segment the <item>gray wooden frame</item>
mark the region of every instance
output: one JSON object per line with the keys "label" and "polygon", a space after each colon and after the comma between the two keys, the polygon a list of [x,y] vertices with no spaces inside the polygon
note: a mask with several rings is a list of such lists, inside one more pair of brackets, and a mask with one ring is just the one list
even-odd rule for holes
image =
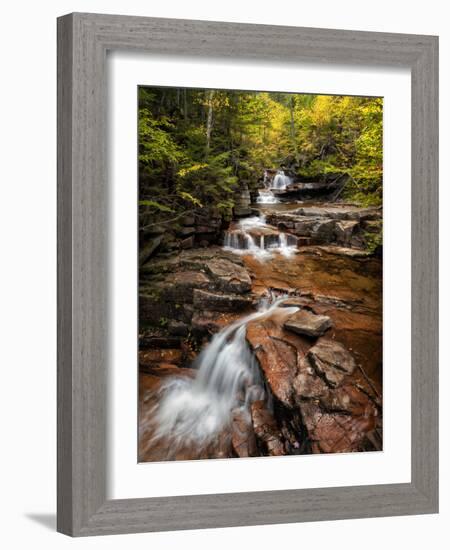
{"label": "gray wooden frame", "polygon": [[[433,36],[378,33],[75,13],[58,18],[58,476],[58,531],[75,536],[282,523],[367,517],[433,513],[438,511],[438,130],[438,38]],[[412,73],[412,483],[365,486],[119,500],[106,500],[106,396],[108,304],[107,300],[108,194],[106,166],[106,51],[125,49],[153,53],[271,60],[409,67]]]}

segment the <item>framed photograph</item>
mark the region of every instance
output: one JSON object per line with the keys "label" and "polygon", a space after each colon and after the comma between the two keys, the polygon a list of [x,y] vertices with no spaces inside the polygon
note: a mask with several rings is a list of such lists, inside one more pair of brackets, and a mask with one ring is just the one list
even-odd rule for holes
{"label": "framed photograph", "polygon": [[438,37],[76,13],[58,20],[58,531],[77,536],[433,513],[438,512],[438,190]]}

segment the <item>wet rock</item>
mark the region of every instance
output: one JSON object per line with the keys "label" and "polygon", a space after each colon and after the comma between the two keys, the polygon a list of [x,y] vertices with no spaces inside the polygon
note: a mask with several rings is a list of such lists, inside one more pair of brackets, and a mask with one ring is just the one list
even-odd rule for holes
{"label": "wet rock", "polygon": [[248,186],[246,183],[240,181],[239,188],[235,194],[234,197],[235,206],[233,211],[235,217],[246,217],[252,215],[252,210],[250,205],[251,201],[251,197]]}
{"label": "wet rock", "polygon": [[238,457],[250,457],[258,456],[258,452],[255,433],[253,429],[251,414],[246,409],[237,408],[232,411],[231,441],[233,449]]}
{"label": "wet rock", "polygon": [[353,206],[324,205],[319,207],[302,207],[289,212],[271,212],[267,214],[267,222],[272,225],[296,235],[299,239],[299,245],[324,245],[335,244],[346,247],[364,248],[365,242],[362,234],[366,227],[370,227],[373,232],[381,231],[381,222],[382,210],[377,208],[364,208]]}
{"label": "wet rock", "polygon": [[256,321],[248,324],[246,336],[250,346],[254,353],[258,361],[265,378],[274,396],[287,407],[293,407],[293,382],[297,372],[297,368],[298,356],[303,352],[290,342],[288,337],[284,337],[280,328],[276,323],[269,321],[260,322]]}
{"label": "wet rock", "polygon": [[338,342],[331,340],[322,339],[313,347],[308,352],[307,357],[319,376],[321,376],[330,386],[335,387],[340,384],[346,375],[352,374],[356,367],[355,360],[348,350],[344,346]]}
{"label": "wet rock", "polygon": [[345,256],[352,258],[364,258],[370,255],[367,251],[358,249],[338,246],[319,246],[316,248],[322,250],[325,252],[331,254]]}
{"label": "wet rock", "polygon": [[328,382],[320,376],[310,362],[308,355],[300,364],[299,373],[294,382],[296,398],[303,423],[306,429],[307,436],[313,453],[350,452],[366,450],[378,450],[382,447],[372,432],[381,426],[377,407],[374,400],[370,397],[367,389],[362,389],[353,375],[345,375],[338,387],[330,386]]}
{"label": "wet rock", "polygon": [[332,325],[331,320],[328,316],[322,315],[317,315],[312,312],[305,309],[302,309],[290,317],[284,324],[285,328],[299,334],[303,334],[310,337],[317,338],[326,332]]}
{"label": "wet rock", "polygon": [[298,307],[306,310],[313,311],[311,312],[316,313],[311,305],[313,300],[312,294],[307,296],[291,296],[286,299],[281,303],[280,302],[280,307]]}
{"label": "wet rock", "polygon": [[252,301],[251,297],[243,295],[226,293],[211,292],[198,289],[195,289],[193,293],[193,299],[194,307],[201,310],[205,309],[208,310],[229,312],[242,310],[252,305]]}
{"label": "wet rock", "polygon": [[366,450],[378,450],[370,440],[370,435],[376,427],[376,421],[374,413],[360,416],[349,415],[344,413],[329,412],[325,411],[315,402],[302,402],[300,406],[302,417],[305,424],[313,453],[337,453],[352,452]]}
{"label": "wet rock", "polygon": [[202,310],[195,310],[192,317],[191,326],[193,332],[197,335],[215,334],[220,330],[227,326],[242,316],[242,314],[237,312],[226,312]]}
{"label": "wet rock", "polygon": [[267,453],[271,456],[281,456],[286,454],[281,431],[278,426],[271,412],[266,408],[266,404],[261,400],[252,403],[251,408],[251,414],[254,431],[258,439],[265,448]]}
{"label": "wet rock", "polygon": [[295,210],[291,213],[298,215],[312,217],[324,217],[339,220],[359,220],[380,219],[382,215],[381,209],[375,207],[367,208],[363,208],[356,206],[344,206],[325,204],[323,206],[317,207],[302,207]]}
{"label": "wet rock", "polygon": [[251,216],[252,214],[252,209],[249,207],[235,207],[233,212],[234,212],[235,217],[244,217]]}
{"label": "wet rock", "polygon": [[310,400],[313,399],[319,399],[329,394],[329,387],[326,383],[314,370],[307,359],[303,358],[300,363],[299,373],[293,383],[295,394],[297,400],[302,399]]}

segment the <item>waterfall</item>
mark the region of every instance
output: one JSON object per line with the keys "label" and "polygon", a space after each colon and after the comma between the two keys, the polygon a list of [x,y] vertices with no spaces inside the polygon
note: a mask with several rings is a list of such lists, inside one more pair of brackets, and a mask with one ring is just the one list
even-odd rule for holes
{"label": "waterfall", "polygon": [[163,439],[169,440],[173,451],[193,444],[201,448],[207,445],[223,430],[230,427],[232,410],[238,408],[249,413],[251,403],[256,400],[267,398],[258,364],[246,340],[246,329],[249,322],[274,316],[281,317],[280,321],[298,311],[298,307],[280,307],[281,302],[286,298],[280,298],[271,305],[262,302],[258,311],[239,320],[217,333],[198,357],[195,366],[198,376],[194,379],[172,377],[161,387],[159,403],[150,412],[156,426],[153,443]]}
{"label": "waterfall", "polygon": [[288,257],[295,253],[297,248],[296,237],[292,235],[278,232],[275,228],[266,224],[264,216],[259,217],[252,217],[244,219],[238,222],[235,227],[227,231],[224,238],[224,248],[238,254],[250,254],[262,261],[272,258],[274,252],[278,252]]}
{"label": "waterfall", "polygon": [[[279,238],[279,249],[281,253],[282,254],[287,257],[290,257],[296,249],[296,242],[295,237],[288,235],[284,233],[280,233]],[[295,244],[288,244],[293,241]]]}
{"label": "waterfall", "polygon": [[283,170],[279,170],[281,171],[278,171],[273,180],[272,184],[272,188],[279,190],[285,190],[288,185],[292,183],[292,178],[289,178],[291,177],[285,175]]}
{"label": "waterfall", "polygon": [[278,198],[276,198],[272,191],[269,189],[265,190],[259,190],[258,192],[259,196],[257,197],[256,202],[259,204],[276,204],[280,202]]}

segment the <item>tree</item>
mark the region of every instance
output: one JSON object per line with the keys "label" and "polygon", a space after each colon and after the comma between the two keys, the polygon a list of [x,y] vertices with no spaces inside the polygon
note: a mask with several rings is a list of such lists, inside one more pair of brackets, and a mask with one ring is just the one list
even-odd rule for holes
{"label": "tree", "polygon": [[161,223],[171,227],[185,213],[205,206],[227,217],[231,217],[235,194],[243,183],[256,190],[265,168],[276,168],[287,163],[302,181],[346,181],[344,193],[346,198],[366,204],[380,204],[382,196],[382,99],[357,97],[236,91],[140,87],[139,92],[139,162],[141,214],[147,223]]}

